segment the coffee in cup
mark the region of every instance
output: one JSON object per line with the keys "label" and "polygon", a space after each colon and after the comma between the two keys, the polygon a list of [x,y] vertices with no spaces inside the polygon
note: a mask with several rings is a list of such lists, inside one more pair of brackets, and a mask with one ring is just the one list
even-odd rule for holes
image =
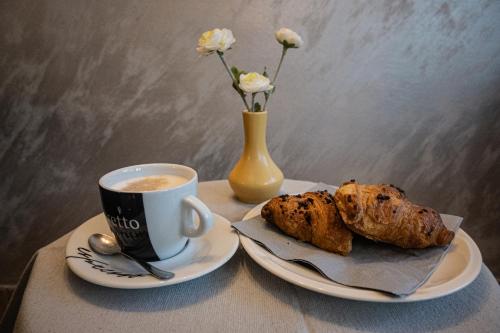
{"label": "coffee in cup", "polygon": [[159,175],[153,176],[139,177],[128,180],[123,181],[118,183],[113,186],[113,189],[125,192],[139,192],[154,191],[161,190],[178,186],[185,183],[189,180],[185,177],[174,175]]}
{"label": "coffee in cup", "polygon": [[[158,163],[132,166],[113,171],[103,176],[99,181],[99,187],[103,209],[110,228],[117,240],[123,252],[137,258],[149,261],[162,260],[176,255],[184,248],[189,238],[198,237],[206,233],[211,227],[213,223],[213,215],[207,206],[196,197],[198,180],[196,171],[186,166],[171,164]],[[199,222],[196,227],[193,211],[199,216]]]}

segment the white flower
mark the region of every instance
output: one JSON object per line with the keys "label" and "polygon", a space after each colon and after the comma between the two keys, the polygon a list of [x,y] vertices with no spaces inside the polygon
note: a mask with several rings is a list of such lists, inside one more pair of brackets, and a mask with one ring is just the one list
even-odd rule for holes
{"label": "white flower", "polygon": [[273,87],[270,83],[270,79],[256,72],[252,72],[247,74],[241,74],[239,78],[240,81],[239,86],[244,92],[249,93],[254,93],[266,91],[273,89]]}
{"label": "white flower", "polygon": [[215,51],[223,52],[230,48],[232,44],[236,41],[231,30],[223,28],[225,29],[216,29],[204,32],[199,39],[198,42],[197,52],[203,55],[207,55]]}
{"label": "white flower", "polygon": [[295,32],[287,28],[282,28],[277,31],[276,30],[275,36],[278,42],[281,44],[285,45],[284,42],[286,42],[289,46],[294,48],[298,48],[302,46],[303,42],[302,38]]}

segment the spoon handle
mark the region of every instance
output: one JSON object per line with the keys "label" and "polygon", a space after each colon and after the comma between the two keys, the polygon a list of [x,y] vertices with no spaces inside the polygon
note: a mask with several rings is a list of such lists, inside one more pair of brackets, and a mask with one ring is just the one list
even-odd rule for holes
{"label": "spoon handle", "polygon": [[174,277],[176,275],[172,272],[170,272],[162,270],[140,259],[134,258],[122,252],[121,254],[125,257],[131,260],[136,262],[146,270],[152,275],[157,278],[161,280],[168,280]]}

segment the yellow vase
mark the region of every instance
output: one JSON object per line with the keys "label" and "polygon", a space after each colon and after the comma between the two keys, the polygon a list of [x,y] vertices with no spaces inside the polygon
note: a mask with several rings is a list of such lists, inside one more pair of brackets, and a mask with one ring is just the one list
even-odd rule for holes
{"label": "yellow vase", "polygon": [[231,187],[239,200],[248,203],[259,203],[278,195],[284,178],[283,173],[273,161],[268,151],[266,141],[267,111],[261,112],[253,112],[243,111],[243,118],[245,140],[243,152],[239,160],[231,172],[228,178]]}

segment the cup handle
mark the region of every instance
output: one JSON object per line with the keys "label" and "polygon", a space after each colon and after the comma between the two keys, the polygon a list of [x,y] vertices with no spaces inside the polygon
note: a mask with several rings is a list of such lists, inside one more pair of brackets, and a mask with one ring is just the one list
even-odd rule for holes
{"label": "cup handle", "polygon": [[[189,195],[183,199],[184,204],[188,206],[185,217],[183,220],[183,233],[186,237],[190,237],[192,238],[201,236],[207,232],[212,228],[213,224],[213,215],[209,208],[199,199],[193,195]],[[192,217],[192,210],[196,211],[199,217],[199,226],[197,227],[194,225]]]}

